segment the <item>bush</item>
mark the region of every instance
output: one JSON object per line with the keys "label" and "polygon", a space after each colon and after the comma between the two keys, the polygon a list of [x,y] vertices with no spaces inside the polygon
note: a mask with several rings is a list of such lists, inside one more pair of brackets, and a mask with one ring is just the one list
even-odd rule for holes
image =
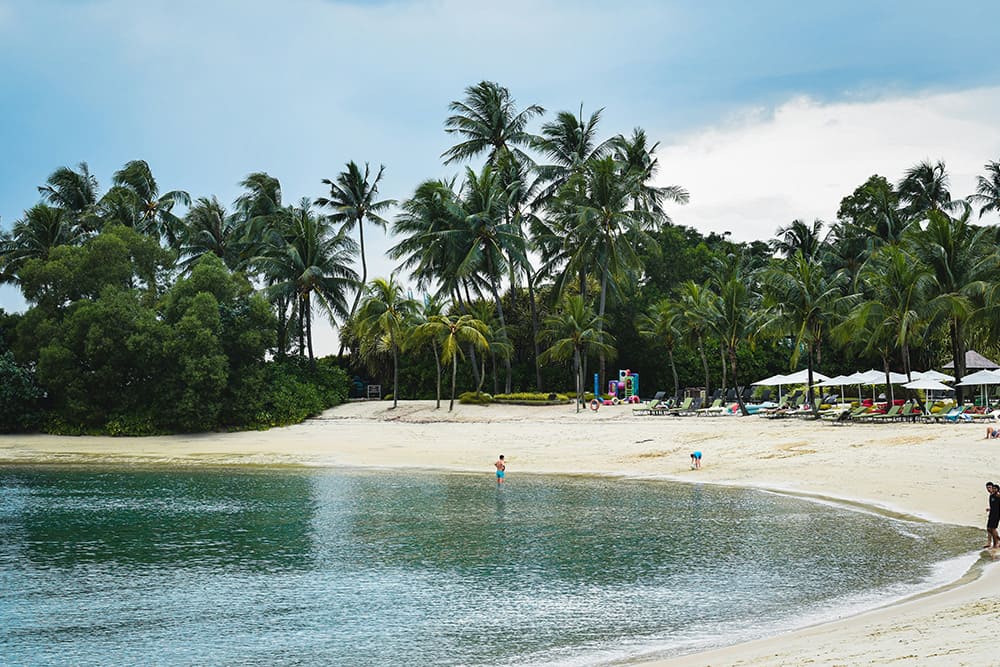
{"label": "bush", "polygon": [[562,394],[529,392],[520,392],[508,394],[498,394],[494,396],[494,401],[498,403],[529,405],[547,405],[564,404],[570,400],[569,396]]}
{"label": "bush", "polygon": [[459,401],[462,404],[486,405],[492,402],[493,398],[489,393],[483,392],[474,392],[470,391],[460,394]]}
{"label": "bush", "polygon": [[0,432],[11,432],[27,430],[36,425],[39,413],[39,400],[42,394],[36,381],[35,375],[31,370],[17,364],[9,351],[0,355]]}

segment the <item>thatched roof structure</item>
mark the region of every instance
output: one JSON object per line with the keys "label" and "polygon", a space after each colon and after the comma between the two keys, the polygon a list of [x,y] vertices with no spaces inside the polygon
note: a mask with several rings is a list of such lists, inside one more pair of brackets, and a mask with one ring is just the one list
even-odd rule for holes
{"label": "thatched roof structure", "polygon": [[[966,370],[977,369],[989,369],[991,370],[1000,368],[1000,365],[988,359],[975,351],[971,350],[966,352],[965,359],[965,364]],[[949,369],[954,368],[954,362],[949,362],[943,366]]]}

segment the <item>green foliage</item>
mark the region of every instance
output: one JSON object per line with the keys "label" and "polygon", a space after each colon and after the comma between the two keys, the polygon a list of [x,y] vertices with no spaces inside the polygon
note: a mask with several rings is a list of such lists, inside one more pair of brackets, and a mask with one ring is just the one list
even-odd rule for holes
{"label": "green foliage", "polygon": [[42,393],[37,384],[33,373],[28,369],[17,364],[12,353],[5,352],[0,355],[0,432],[13,432],[31,429],[35,426],[39,415],[39,403]]}
{"label": "green foliage", "polygon": [[481,405],[487,405],[492,402],[493,398],[489,393],[470,391],[460,394],[458,398],[460,403],[464,404]]}
{"label": "green foliage", "polygon": [[530,392],[517,392],[508,394],[497,394],[493,396],[493,401],[499,403],[530,405],[541,405],[562,404],[567,402],[571,399],[565,394]]}

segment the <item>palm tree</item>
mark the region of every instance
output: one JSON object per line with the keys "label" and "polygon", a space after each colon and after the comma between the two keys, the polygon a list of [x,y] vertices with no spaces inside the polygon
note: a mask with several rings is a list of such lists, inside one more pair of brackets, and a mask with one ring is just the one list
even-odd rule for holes
{"label": "palm tree", "polygon": [[[914,228],[909,238],[913,254],[929,269],[932,277],[928,291],[929,307],[935,320],[948,323],[956,381],[965,376],[966,324],[975,312],[975,301],[986,291],[988,284],[996,279],[998,258],[994,248],[997,241],[994,227],[977,227],[969,223],[971,209],[967,208],[958,218],[939,210],[930,210],[927,215],[927,223],[924,229]],[[957,398],[962,401],[962,387],[956,387]]]}
{"label": "palm tree", "polygon": [[10,232],[0,232],[0,283],[17,283],[20,270],[24,263],[32,259],[46,259],[53,248],[62,245],[79,245],[85,236],[83,230],[70,222],[70,215],[66,210],[49,206],[45,204],[38,204],[24,212],[24,217],[15,222]]}
{"label": "palm tree", "polygon": [[807,356],[809,403],[814,406],[813,369],[828,328],[835,324],[836,311],[841,297],[841,288],[845,278],[842,273],[829,274],[821,264],[806,257],[801,251],[797,251],[793,256],[784,261],[772,263],[762,274],[765,297],[764,305],[768,309],[762,329],[780,336],[789,336],[792,340],[792,353],[789,364],[794,367],[798,362],[804,348]]}
{"label": "palm tree", "polygon": [[135,225],[138,231],[163,239],[172,247],[176,246],[184,224],[172,211],[173,207],[178,204],[190,207],[190,197],[187,192],[180,190],[169,191],[161,195],[156,181],[148,164],[143,160],[134,160],[127,163],[113,175],[113,187],[105,196],[111,195],[120,200],[120,194],[112,195],[113,191],[120,188],[133,196],[138,216],[139,224]]}
{"label": "palm tree", "polygon": [[650,340],[654,346],[661,346],[666,349],[674,383],[674,396],[678,396],[680,392],[680,385],[674,357],[674,351],[683,334],[681,327],[681,316],[679,304],[671,299],[661,299],[652,306],[647,314],[643,315],[639,321],[640,335]]}
{"label": "palm tree", "polygon": [[[396,204],[395,200],[390,199],[378,201],[378,186],[386,168],[380,165],[378,173],[371,179],[369,166],[366,162],[363,175],[356,162],[351,161],[346,164],[346,171],[339,173],[335,180],[325,179],[322,182],[330,187],[330,196],[317,198],[315,204],[332,209],[331,220],[342,223],[344,231],[349,232],[357,225],[358,230],[362,271],[359,285],[348,317],[353,317],[358,305],[362,291],[367,280],[367,269],[364,236],[364,224],[366,220],[384,230],[388,222],[379,213]],[[342,344],[340,354],[344,349]]]}
{"label": "palm tree", "polygon": [[978,176],[976,194],[969,196],[970,200],[981,204],[979,215],[980,219],[986,212],[1000,212],[1000,162],[993,161],[985,163],[986,176]]}
{"label": "palm tree", "polygon": [[595,313],[580,295],[572,295],[564,298],[560,308],[556,312],[545,319],[542,338],[550,342],[550,346],[542,352],[541,359],[544,364],[550,361],[562,362],[572,358],[576,393],[576,411],[580,412],[580,406],[584,395],[583,360],[590,349],[609,356],[614,353],[613,337],[603,330],[603,318]]}
{"label": "palm tree", "polygon": [[413,299],[404,296],[402,287],[396,280],[394,275],[387,280],[382,278],[375,278],[367,287],[365,296],[353,320],[355,334],[362,339],[384,341],[392,356],[393,366],[393,408],[398,406],[398,363],[399,353],[405,341],[406,327],[416,312],[417,304]]}
{"label": "palm tree", "polygon": [[489,350],[485,335],[487,331],[486,325],[468,314],[456,315],[432,315],[428,322],[420,326],[420,335],[436,337],[440,341],[442,362],[451,365],[452,372],[451,385],[451,397],[449,407],[449,413],[453,410],[456,389],[457,369],[458,356],[464,356],[461,345],[469,345],[473,348],[482,351]]}
{"label": "palm tree", "polygon": [[230,270],[237,270],[240,266],[240,236],[242,232],[237,216],[229,214],[214,195],[211,199],[204,197],[197,199],[186,215],[184,221],[184,229],[181,235],[181,253],[183,258],[181,265],[186,271],[191,269],[202,255],[210,252],[221,258]]}
{"label": "palm tree", "polygon": [[754,290],[751,278],[744,270],[744,257],[729,255],[725,259],[719,258],[715,260],[711,283],[716,292],[715,298],[710,300],[715,309],[710,318],[714,323],[714,329],[729,360],[729,368],[732,375],[732,383],[736,390],[737,401],[741,411],[745,415],[749,414],[743,400],[743,393],[740,389],[737,362],[737,353],[741,345],[745,343],[752,344],[762,321],[759,305],[759,296]]}
{"label": "palm tree", "polygon": [[921,337],[927,324],[928,292],[931,286],[932,277],[928,267],[899,246],[884,246],[869,260],[861,276],[867,293],[854,297],[857,302],[838,329],[843,340],[857,342],[865,352],[877,352],[882,360],[888,385],[891,354],[897,350],[901,353],[904,373],[909,377],[911,372],[910,349]]}
{"label": "palm tree", "polygon": [[538,193],[535,206],[537,207],[553,199],[574,175],[582,173],[589,162],[611,156],[615,146],[611,140],[598,142],[597,131],[603,109],[597,109],[585,122],[581,105],[579,116],[567,111],[558,112],[554,120],[544,123],[539,136],[532,141],[533,147],[550,160],[549,164],[538,165],[537,170],[541,182],[548,184]]}
{"label": "palm tree", "polygon": [[534,117],[545,112],[539,105],[531,105],[519,112],[508,89],[492,81],[484,81],[465,89],[465,101],[454,101],[448,106],[452,114],[445,120],[445,132],[455,134],[464,139],[441,154],[447,164],[469,160],[485,152],[489,152],[486,163],[495,166],[500,157],[506,154],[513,154],[520,161],[530,163],[530,158],[520,149],[529,145],[533,138],[526,130],[527,124]]}
{"label": "palm tree", "polygon": [[900,199],[904,206],[902,210],[906,219],[911,220],[919,218],[929,211],[934,210],[953,211],[960,202],[953,202],[948,187],[948,177],[943,160],[932,164],[928,161],[923,161],[907,170],[897,187]]}
{"label": "palm tree", "polygon": [[689,280],[682,283],[678,289],[678,313],[680,325],[686,333],[686,337],[697,349],[703,366],[706,396],[710,391],[710,377],[707,356],[705,350],[705,340],[713,325],[716,311],[715,296],[708,288],[693,281]]}
{"label": "palm tree", "polygon": [[57,169],[48,177],[46,186],[39,186],[38,190],[44,200],[53,206],[65,210],[72,222],[86,232],[98,231],[102,220],[94,212],[99,196],[99,185],[96,177],[92,175],[86,162],[81,162],[78,166],[79,172],[64,166]]}
{"label": "palm tree", "polygon": [[429,341],[431,346],[435,362],[436,378],[436,409],[440,409],[441,395],[441,378],[442,368],[439,350],[439,340],[422,327],[435,317],[440,316],[447,310],[448,302],[435,295],[427,295],[419,306],[408,329],[410,335],[406,342],[406,346],[417,346]]}
{"label": "palm tree", "polygon": [[796,251],[801,251],[809,260],[818,258],[820,250],[824,243],[822,233],[824,222],[818,219],[814,220],[811,226],[801,220],[797,219],[785,227],[779,227],[776,233],[776,238],[770,241],[770,246],[774,252],[787,258],[793,256]]}
{"label": "palm tree", "polygon": [[636,127],[630,137],[619,135],[611,140],[614,151],[614,159],[622,165],[626,173],[630,175],[635,188],[632,194],[633,208],[638,211],[644,211],[652,214],[655,221],[670,222],[670,218],[662,210],[664,203],[668,201],[683,205],[689,202],[689,193],[680,186],[653,186],[659,167],[658,159],[654,156],[660,142],[654,142],[651,147],[644,129]]}
{"label": "palm tree", "polygon": [[357,244],[345,234],[345,230],[334,232],[330,219],[313,214],[309,199],[303,199],[298,207],[289,207],[286,227],[280,239],[273,241],[263,254],[252,259],[251,263],[262,270],[268,285],[267,292],[273,299],[286,299],[293,304],[298,317],[299,333],[299,354],[307,347],[309,358],[313,359],[311,318],[314,295],[322,310],[333,322],[336,317],[347,318],[346,291],[357,285],[357,275],[350,266],[357,254]]}

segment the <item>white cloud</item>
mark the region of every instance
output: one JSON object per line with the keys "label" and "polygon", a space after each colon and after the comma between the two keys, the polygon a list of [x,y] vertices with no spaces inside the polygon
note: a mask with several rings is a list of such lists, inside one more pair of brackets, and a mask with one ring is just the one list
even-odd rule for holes
{"label": "white cloud", "polygon": [[735,240],[768,239],[778,227],[797,219],[833,221],[841,200],[876,172],[897,183],[905,170],[922,160],[944,160],[949,171],[952,197],[964,197],[974,192],[976,176],[982,174],[985,162],[1000,159],[1000,130],[995,121],[995,110],[1000,107],[1000,87],[945,93],[936,93],[865,102],[821,104],[807,98],[796,98],[767,113],[758,110],[744,114],[741,119],[683,136],[659,151],[663,184],[678,183],[690,190],[692,203],[671,212],[676,223],[692,226],[705,233],[731,231]]}

